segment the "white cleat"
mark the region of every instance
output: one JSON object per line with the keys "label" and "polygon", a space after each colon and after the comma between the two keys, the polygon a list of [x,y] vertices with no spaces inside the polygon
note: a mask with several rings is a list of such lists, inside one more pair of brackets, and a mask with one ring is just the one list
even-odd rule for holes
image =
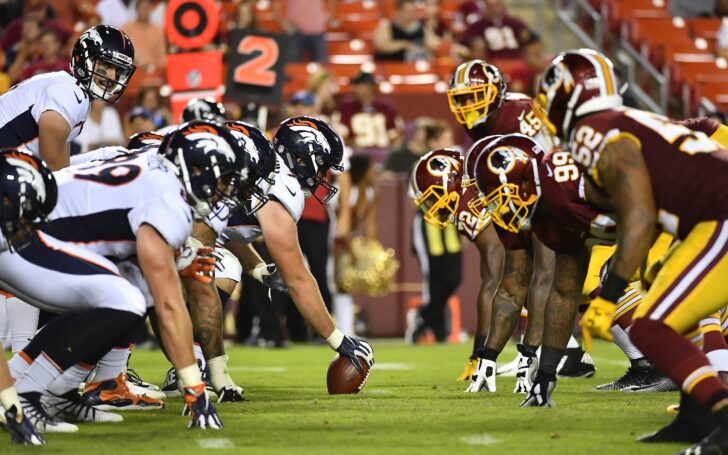
{"label": "white cleat", "polygon": [[83,402],[80,395],[75,390],[59,396],[52,394],[43,395],[41,402],[51,415],[63,420],[75,422],[114,423],[123,421],[122,415],[96,409],[88,405]]}
{"label": "white cleat", "polygon": [[78,426],[64,421],[48,413],[41,403],[41,393],[37,392],[18,393],[24,416],[32,423],[37,430],[43,433],[74,433],[78,431]]}

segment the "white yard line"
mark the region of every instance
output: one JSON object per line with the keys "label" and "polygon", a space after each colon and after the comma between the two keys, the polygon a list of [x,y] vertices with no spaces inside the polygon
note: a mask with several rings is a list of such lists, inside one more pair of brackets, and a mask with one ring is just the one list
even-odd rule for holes
{"label": "white yard line", "polygon": [[496,438],[488,434],[482,434],[480,435],[473,435],[460,437],[460,441],[466,444],[471,445],[492,445],[501,442]]}
{"label": "white yard line", "polygon": [[231,371],[257,372],[265,372],[278,373],[282,373],[287,371],[287,367],[259,367],[237,366],[228,366],[228,370]]}
{"label": "white yard line", "polygon": [[377,362],[374,366],[375,369],[380,370],[386,370],[405,371],[409,371],[414,369],[413,365],[408,363],[394,363],[396,362],[385,363]]}
{"label": "white yard line", "polygon": [[227,438],[209,438],[205,439],[198,439],[197,442],[199,447],[203,449],[230,449],[235,448],[235,444],[231,440]]}

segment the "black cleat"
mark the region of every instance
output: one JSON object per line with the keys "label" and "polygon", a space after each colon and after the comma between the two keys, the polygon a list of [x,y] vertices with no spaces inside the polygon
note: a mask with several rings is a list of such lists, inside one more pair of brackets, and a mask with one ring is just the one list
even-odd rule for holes
{"label": "black cleat", "polygon": [[728,431],[724,428],[717,428],[709,435],[694,446],[687,449],[679,454],[683,455],[722,455],[728,453]]}
{"label": "black cleat", "polygon": [[638,438],[638,442],[651,443],[697,443],[710,434],[713,430],[717,428],[717,422],[713,415],[693,398],[681,392],[680,411],[670,423],[656,432]]}
{"label": "black cleat", "polygon": [[610,383],[604,384],[597,386],[597,390],[602,391],[631,391],[635,392],[658,391],[665,389],[675,390],[673,382],[646,359],[635,360],[623,376]]}

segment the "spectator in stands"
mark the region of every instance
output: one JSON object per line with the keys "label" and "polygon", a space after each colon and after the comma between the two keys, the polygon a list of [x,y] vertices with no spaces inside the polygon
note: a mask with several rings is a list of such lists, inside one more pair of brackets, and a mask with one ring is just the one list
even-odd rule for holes
{"label": "spectator in stands", "polygon": [[395,15],[391,20],[382,18],[375,31],[374,38],[375,60],[406,61],[427,60],[437,49],[439,45],[439,40],[431,24],[428,25],[417,18],[417,9],[414,0],[397,0]]}
{"label": "spectator in stands", "polygon": [[716,56],[726,58],[728,58],[728,18],[724,18],[721,23],[721,25],[717,33],[717,38],[715,52]]}
{"label": "spectator in stands", "polygon": [[287,115],[289,117],[302,115],[309,116],[317,116],[317,111],[315,99],[312,93],[304,90],[299,90],[292,95],[287,107]]}
{"label": "spectator in stands", "polygon": [[84,153],[105,146],[124,146],[126,142],[120,118],[115,108],[108,104],[102,101],[96,100],[91,103],[91,107],[89,115],[80,134],[74,140],[81,148],[80,153]]}
{"label": "spectator in stands", "polygon": [[668,7],[671,15],[675,17],[691,18],[696,17],[723,16],[728,15],[728,0],[669,0]]}
{"label": "spectator in stands", "polygon": [[[134,19],[129,3],[122,0],[100,0],[96,6],[96,12],[101,18],[101,23],[114,26],[121,29],[127,23]],[[132,40],[136,50],[137,43],[132,38]]]}
{"label": "spectator in stands", "polygon": [[453,21],[451,25],[453,31],[458,32],[458,33],[464,31],[467,27],[481,19],[484,14],[484,8],[481,2],[474,0],[466,0],[461,2],[454,15]]}
{"label": "spectator in stands", "polygon": [[94,2],[90,0],[46,0],[53,10],[58,20],[67,27],[72,30],[77,22],[86,20],[91,15],[95,14]]}
{"label": "spectator in stands", "polygon": [[453,132],[451,127],[447,122],[440,120],[436,120],[425,127],[425,140],[428,151],[433,150],[447,148],[459,148],[459,146],[455,145]]}
{"label": "spectator in stands", "polygon": [[32,14],[22,19],[21,37],[11,48],[7,49],[7,61],[11,62],[8,68],[7,73],[12,84],[19,81],[23,70],[30,60],[34,59],[38,54],[39,40],[42,29],[40,20]]}
{"label": "spectator in stands", "polygon": [[128,34],[135,48],[135,64],[140,70],[150,73],[163,69],[166,65],[167,50],[164,29],[150,22],[150,17],[153,7],[151,0],[137,0],[136,5],[136,9],[137,19],[124,24],[121,28]]}
{"label": "spectator in stands", "polygon": [[25,2],[25,8],[22,17],[16,19],[11,22],[5,30],[0,41],[0,46],[5,51],[13,50],[23,39],[28,39],[25,34],[26,22],[30,21],[34,21],[39,23],[40,28],[47,28],[55,31],[61,43],[65,44],[69,41],[70,35],[70,30],[62,23],[54,18],[52,10],[45,1],[39,0],[29,0]]}
{"label": "spectator in stands", "polygon": [[20,79],[22,81],[38,74],[56,71],[63,71],[69,69],[69,60],[61,55],[61,44],[55,32],[50,29],[44,29],[41,33],[38,39],[39,43],[40,57],[23,68]]}
{"label": "spectator in stands", "polygon": [[304,55],[308,54],[311,61],[325,63],[328,57],[328,48],[325,36],[328,21],[332,18],[335,12],[336,0],[275,0],[274,6],[279,23],[285,32],[292,35],[290,54],[290,60],[295,62],[304,61]]}
{"label": "spectator in stands", "polygon": [[524,52],[524,47],[532,43],[532,33],[528,26],[520,19],[508,14],[503,0],[484,0],[485,6],[485,17],[467,27],[459,39],[461,43],[470,49],[470,58],[479,58],[492,60],[507,59],[522,59]]}
{"label": "spectator in stands", "polygon": [[397,111],[392,105],[377,97],[377,84],[373,73],[362,72],[352,78],[353,96],[341,104],[341,123],[344,128],[343,136],[347,144],[357,150],[378,155],[375,160],[381,163],[392,148],[400,143],[403,123]]}
{"label": "spectator in stands", "polygon": [[334,74],[326,70],[322,70],[312,75],[308,83],[308,91],[314,95],[317,112],[331,120],[335,117],[339,118],[337,103],[334,96],[339,91],[339,86]]}
{"label": "spectator in stands", "polygon": [[130,137],[135,134],[154,130],[154,123],[152,114],[142,107],[138,106],[131,110],[127,116],[127,119],[125,127],[126,133],[126,137]]}
{"label": "spectator in stands", "polygon": [[143,87],[137,95],[135,101],[135,106],[143,107],[145,110],[151,114],[151,118],[154,124],[154,129],[158,129],[175,122],[169,109],[164,105],[160,96],[158,87],[146,86],[148,87]]}
{"label": "spectator in stands", "polygon": [[257,20],[255,6],[255,2],[252,0],[241,0],[236,6],[232,20],[225,25],[220,27],[219,43],[223,46],[223,52],[226,52],[229,42],[231,33],[235,31],[249,31],[257,29]]}
{"label": "spectator in stands", "polygon": [[385,170],[400,174],[404,174],[409,175],[416,161],[429,150],[427,143],[427,130],[435,121],[429,117],[421,116],[414,121],[414,127],[411,138],[403,143],[401,147],[394,151],[388,156],[384,166]]}

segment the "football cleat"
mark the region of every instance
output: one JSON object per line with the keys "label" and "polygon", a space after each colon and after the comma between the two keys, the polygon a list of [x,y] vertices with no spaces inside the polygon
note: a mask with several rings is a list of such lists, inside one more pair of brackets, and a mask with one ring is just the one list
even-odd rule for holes
{"label": "football cleat", "polygon": [[626,388],[621,391],[626,392],[671,392],[681,390],[668,376],[664,376],[651,384],[647,384],[640,386],[631,386]]}
{"label": "football cleat", "polygon": [[473,373],[474,373],[477,367],[478,361],[477,357],[470,357],[462,373],[457,377],[457,381],[471,381]]}
{"label": "football cleat", "polygon": [[405,344],[417,344],[419,337],[423,335],[427,328],[424,324],[424,319],[420,316],[419,311],[415,308],[408,310],[406,318],[407,326],[404,337]]}
{"label": "football cleat", "polygon": [[43,433],[72,433],[78,431],[78,426],[64,421],[48,413],[41,402],[41,393],[37,392],[27,392],[18,394],[23,411],[24,417],[39,431]]}
{"label": "football cleat", "polygon": [[567,348],[566,353],[560,364],[557,374],[559,377],[582,378],[590,378],[594,376],[596,369],[593,360],[590,355],[580,348]]}
{"label": "football cleat", "polygon": [[728,431],[724,428],[719,428],[716,429],[709,435],[694,446],[685,450],[681,455],[707,455],[709,454],[720,455],[728,453]]}
{"label": "football cleat", "polygon": [[120,415],[93,408],[84,402],[79,394],[75,389],[62,395],[57,395],[50,393],[42,397],[42,403],[50,414],[60,419],[71,422],[93,422],[97,423],[122,422],[124,418]]}
{"label": "football cleat", "polygon": [[141,395],[145,395],[157,399],[164,400],[167,395],[161,391],[159,387],[153,384],[143,381],[135,370],[128,368],[126,380],[127,386],[134,394]]}
{"label": "football cleat", "polygon": [[469,393],[486,392],[496,392],[496,363],[490,360],[479,358],[475,372],[473,373],[471,382],[465,392]]}
{"label": "football cleat", "polygon": [[549,375],[543,374],[539,371],[533,383],[533,385],[526,398],[520,405],[520,407],[553,407],[554,403],[551,397],[553,390],[555,389],[556,379],[555,375]]}
{"label": "football cleat", "polygon": [[501,365],[497,367],[497,375],[507,377],[516,377],[518,366],[519,358],[517,355],[512,361]]}
{"label": "football cleat", "polygon": [[696,399],[682,392],[681,391],[680,410],[671,422],[662,428],[650,434],[641,437],[637,439],[639,442],[650,443],[697,443],[707,436],[718,426],[713,414],[709,412],[706,408],[699,404]]}
{"label": "football cleat", "polygon": [[126,373],[122,373],[115,378],[99,382],[90,383],[86,385],[82,398],[86,404],[101,410],[114,410],[118,411],[137,410],[149,410],[160,409],[164,407],[164,401],[144,395],[138,395],[132,392],[126,385]]}
{"label": "football cleat", "polygon": [[597,390],[602,391],[617,391],[624,390],[629,388],[642,387],[654,385],[664,380],[666,376],[654,367],[652,363],[645,359],[640,359],[627,369],[624,375],[611,382],[597,386]]}

